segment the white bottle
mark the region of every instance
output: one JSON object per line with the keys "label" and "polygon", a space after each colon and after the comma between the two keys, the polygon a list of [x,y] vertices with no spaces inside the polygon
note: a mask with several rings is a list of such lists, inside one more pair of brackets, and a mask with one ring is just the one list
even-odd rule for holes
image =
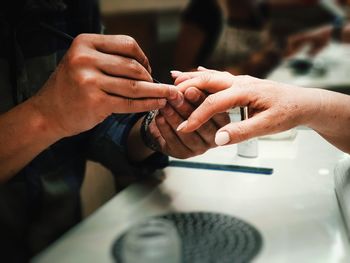
{"label": "white bottle", "polygon": [[[258,155],[258,140],[257,138],[254,138],[238,143],[237,148],[237,154],[242,157],[251,158],[256,158]],[[249,115],[248,111],[248,107],[243,107],[245,108],[240,108],[241,115],[241,119],[242,121],[247,120]]]}
{"label": "white bottle", "polygon": [[257,138],[253,138],[242,142],[237,145],[237,154],[242,157],[250,158],[254,158],[258,157],[258,140]]}

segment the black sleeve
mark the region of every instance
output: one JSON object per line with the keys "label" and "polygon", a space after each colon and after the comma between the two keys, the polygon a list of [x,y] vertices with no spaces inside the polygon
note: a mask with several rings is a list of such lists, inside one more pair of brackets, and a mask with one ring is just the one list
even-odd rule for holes
{"label": "black sleeve", "polygon": [[161,153],[154,153],[144,161],[136,163],[131,161],[128,157],[127,152],[127,138],[131,129],[134,125],[144,114],[140,113],[141,114],[113,114],[89,132],[90,136],[88,145],[86,150],[87,158],[100,163],[110,170],[114,174],[118,187],[122,188],[144,177],[151,175],[155,170],[165,168],[168,164],[168,156]]}

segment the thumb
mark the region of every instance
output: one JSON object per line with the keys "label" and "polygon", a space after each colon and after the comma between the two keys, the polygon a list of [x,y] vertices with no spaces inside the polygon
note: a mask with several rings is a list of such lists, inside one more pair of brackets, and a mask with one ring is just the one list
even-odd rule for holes
{"label": "thumb", "polygon": [[256,137],[268,134],[274,132],[274,125],[271,125],[267,118],[267,114],[261,113],[249,119],[238,122],[228,124],[217,131],[215,138],[215,143],[220,146],[229,144],[233,144],[237,143]]}

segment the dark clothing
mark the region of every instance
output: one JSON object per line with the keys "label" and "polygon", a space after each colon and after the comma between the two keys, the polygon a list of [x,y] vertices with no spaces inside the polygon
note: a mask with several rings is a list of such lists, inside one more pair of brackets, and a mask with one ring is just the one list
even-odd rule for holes
{"label": "dark clothing", "polygon": [[201,65],[204,63],[215,47],[221,32],[223,22],[223,18],[220,7],[217,2],[217,0],[191,0],[188,6],[183,14],[182,20],[188,23],[194,24],[198,26],[205,34],[205,39],[196,59],[195,65]]}
{"label": "dark clothing", "polygon": [[[154,169],[166,165],[167,157],[157,153],[141,164],[133,164],[128,160],[126,152],[126,138],[133,125],[143,114],[114,114],[92,130],[73,137],[63,139],[45,150],[7,183],[0,185],[0,262],[21,262],[26,261],[56,239],[81,219],[80,200],[80,190],[84,177],[86,160],[90,159],[100,162],[110,169],[116,176],[117,181],[130,182],[136,178],[148,174]],[[70,42],[42,26],[43,23],[74,37],[80,33],[99,33],[101,29],[97,2],[93,0],[27,0],[12,0],[10,4],[6,4],[0,13],[0,115],[35,94],[43,85],[54,70],[68,48]]]}

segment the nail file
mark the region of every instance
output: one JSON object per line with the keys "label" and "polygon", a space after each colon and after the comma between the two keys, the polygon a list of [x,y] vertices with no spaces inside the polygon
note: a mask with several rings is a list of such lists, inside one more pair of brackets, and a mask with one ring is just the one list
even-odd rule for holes
{"label": "nail file", "polygon": [[184,168],[201,169],[209,170],[226,171],[232,172],[249,173],[255,174],[270,175],[273,173],[273,168],[255,167],[237,165],[215,164],[210,163],[192,162],[183,161],[171,160],[168,166],[171,167],[180,167]]}

